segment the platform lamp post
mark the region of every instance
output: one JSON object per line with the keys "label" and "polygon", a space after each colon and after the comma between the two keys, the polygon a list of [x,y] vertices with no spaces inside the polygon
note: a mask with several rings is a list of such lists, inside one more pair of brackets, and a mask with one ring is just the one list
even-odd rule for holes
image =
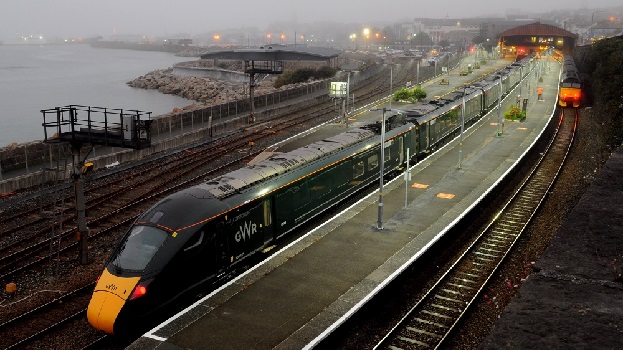
{"label": "platform lamp post", "polygon": [[393,64],[390,64],[390,89],[389,104],[389,108],[390,110],[392,106],[393,92]]}
{"label": "platform lamp post", "polygon": [[521,84],[522,86],[523,75],[522,73],[523,69],[523,65],[520,65],[520,71],[519,88],[519,96],[523,95],[522,94],[522,88]]}
{"label": "platform lamp post", "polygon": [[462,168],[462,148],[464,137],[464,127],[465,107],[466,109],[465,102],[465,96],[467,84],[464,84],[463,91],[461,110],[461,127],[460,132],[459,151],[459,155],[458,164],[457,168],[460,169]]}
{"label": "platform lamp post", "polygon": [[502,135],[502,131],[500,130],[501,122],[501,100],[503,91],[502,84],[502,76],[500,73],[500,94],[498,100],[498,114],[497,131],[497,135],[498,137]]}
{"label": "platform lamp post", "polygon": [[401,113],[401,111],[382,107],[384,108],[373,108],[369,111],[382,111],[381,136],[381,150],[380,155],[381,157],[380,162],[379,185],[379,195],[378,212],[377,229],[382,230],[383,228],[383,223],[382,219],[383,215],[383,194],[384,183],[383,179],[384,175],[384,164],[385,132],[385,124],[386,120],[385,115],[386,112],[392,112]]}

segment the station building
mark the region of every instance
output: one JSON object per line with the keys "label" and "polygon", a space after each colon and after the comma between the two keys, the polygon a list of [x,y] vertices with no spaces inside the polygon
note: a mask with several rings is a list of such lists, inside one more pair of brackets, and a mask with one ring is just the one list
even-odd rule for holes
{"label": "station building", "polygon": [[499,34],[498,40],[501,56],[515,56],[518,60],[530,54],[538,54],[546,49],[551,48],[567,53],[572,52],[578,39],[578,35],[561,28],[552,25],[536,22],[533,23],[509,29]]}

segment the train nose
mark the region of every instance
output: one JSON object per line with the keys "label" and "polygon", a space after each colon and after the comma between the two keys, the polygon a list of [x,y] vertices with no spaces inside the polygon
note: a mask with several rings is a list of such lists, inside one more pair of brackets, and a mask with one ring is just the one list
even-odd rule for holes
{"label": "train nose", "polygon": [[114,324],[121,309],[126,301],[111,293],[103,291],[95,291],[92,297],[87,310],[87,317],[90,324],[95,328],[103,331],[109,334],[114,334]]}
{"label": "train nose", "polygon": [[140,277],[125,278],[112,275],[106,268],[97,283],[87,310],[87,318],[90,324],[95,328],[110,334],[114,334],[114,326],[120,312],[124,306],[132,291],[140,279]]}

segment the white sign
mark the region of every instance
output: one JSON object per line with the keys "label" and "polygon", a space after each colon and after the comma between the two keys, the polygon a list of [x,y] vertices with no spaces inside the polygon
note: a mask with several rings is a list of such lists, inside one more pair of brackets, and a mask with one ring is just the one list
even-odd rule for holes
{"label": "white sign", "polygon": [[347,83],[345,82],[331,82],[330,89],[330,97],[338,98],[342,98],[346,97],[347,91]]}

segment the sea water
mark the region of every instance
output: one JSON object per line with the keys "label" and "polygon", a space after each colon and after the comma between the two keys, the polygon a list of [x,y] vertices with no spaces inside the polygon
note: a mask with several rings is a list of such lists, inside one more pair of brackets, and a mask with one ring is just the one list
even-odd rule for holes
{"label": "sea water", "polygon": [[165,69],[178,62],[192,60],[192,58],[178,57],[171,53],[127,50],[93,48],[87,44],[69,44],[65,45],[0,45],[0,148],[14,142],[21,143],[44,139],[43,120],[41,110],[73,104],[98,107],[129,109],[152,112],[152,117],[170,112],[174,108],[189,105],[192,101],[177,96],[161,94],[157,91],[133,88],[126,85],[127,82],[156,69]]}

